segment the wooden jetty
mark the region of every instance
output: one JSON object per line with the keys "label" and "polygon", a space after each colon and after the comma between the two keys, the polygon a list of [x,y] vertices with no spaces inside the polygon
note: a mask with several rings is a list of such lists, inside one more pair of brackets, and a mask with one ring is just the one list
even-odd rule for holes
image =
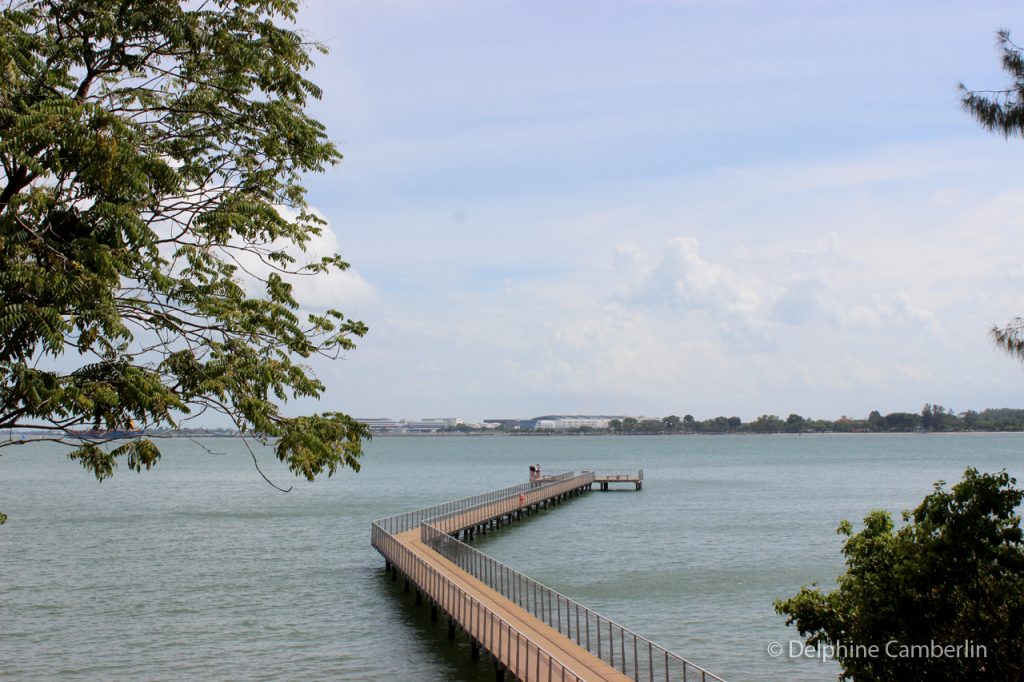
{"label": "wooden jetty", "polygon": [[633,484],[636,490],[641,490],[643,485],[643,471],[642,469],[635,473],[617,473],[595,472],[594,483],[598,484],[600,490],[607,491],[610,483],[620,483]]}
{"label": "wooden jetty", "polygon": [[[523,682],[656,681],[723,682],[720,678],[466,544],[474,535],[567,501],[592,489],[598,478],[593,470],[579,473],[569,472],[372,522],[372,545],[383,555],[393,580],[403,579],[405,591],[415,591],[417,604],[427,599],[434,621],[442,612],[446,615],[450,639],[460,630],[469,639],[474,659],[486,650],[494,663],[496,681],[510,677]],[[632,478],[611,480],[642,481],[642,471]]]}

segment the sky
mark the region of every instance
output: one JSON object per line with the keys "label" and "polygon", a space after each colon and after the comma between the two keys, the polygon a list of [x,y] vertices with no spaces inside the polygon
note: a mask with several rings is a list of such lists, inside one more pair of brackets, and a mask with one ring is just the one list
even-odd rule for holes
{"label": "sky", "polygon": [[[353,267],[346,273],[298,290],[304,307],[334,306],[369,325],[369,334],[342,359],[312,365],[327,387],[317,410],[340,410],[358,417],[524,418],[551,413],[755,418],[763,413],[823,418],[918,410],[928,401],[956,410],[1024,406],[1024,366],[994,348],[987,331],[1024,313],[1024,181],[1019,172],[1024,142],[984,132],[959,105],[958,83],[984,90],[1006,87],[994,33],[1001,27],[1024,34],[1024,6],[1017,2],[654,0],[617,1],[308,0],[300,5],[299,29],[329,48],[309,75],[325,92],[311,108],[346,157],[335,169],[306,179],[309,201],[330,224],[317,248],[338,251]],[[300,401],[286,411],[311,409]]]}

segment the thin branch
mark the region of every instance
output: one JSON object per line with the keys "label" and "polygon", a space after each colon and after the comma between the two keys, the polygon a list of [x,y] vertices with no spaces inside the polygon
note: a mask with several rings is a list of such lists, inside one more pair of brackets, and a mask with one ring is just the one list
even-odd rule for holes
{"label": "thin branch", "polygon": [[247,438],[243,434],[242,440],[250,454],[252,458],[254,466],[257,471],[267,484],[281,492],[287,493],[292,491],[293,486],[290,486],[286,489],[279,486],[272,482],[260,468],[256,455],[249,443]]}

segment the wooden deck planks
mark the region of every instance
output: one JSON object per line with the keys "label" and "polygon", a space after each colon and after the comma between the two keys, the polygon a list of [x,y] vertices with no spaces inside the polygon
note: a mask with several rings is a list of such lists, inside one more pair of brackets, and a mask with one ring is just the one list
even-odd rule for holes
{"label": "wooden deck planks", "polygon": [[[538,619],[522,608],[485,585],[427,546],[420,539],[420,531],[416,529],[395,536],[399,542],[453,583],[461,590],[520,632],[534,645],[544,653],[541,657],[528,656],[524,648],[530,645],[523,642],[510,650],[499,642],[493,647],[487,647],[509,671],[522,680],[546,679],[546,657],[552,657],[585,680],[604,680],[624,682],[631,679]],[[471,617],[459,624],[477,641],[485,643],[492,640],[493,622],[485,618],[474,621]],[[517,669],[516,660],[520,661],[520,668],[529,657],[531,669]],[[492,628],[492,633],[487,632],[488,627]]]}

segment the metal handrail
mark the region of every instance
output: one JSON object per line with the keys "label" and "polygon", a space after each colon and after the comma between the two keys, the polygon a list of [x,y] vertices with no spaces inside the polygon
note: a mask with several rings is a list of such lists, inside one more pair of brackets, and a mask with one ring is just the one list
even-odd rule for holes
{"label": "metal handrail", "polygon": [[469,633],[482,646],[504,662],[516,679],[533,682],[586,682],[585,678],[531,641],[527,636],[417,555],[375,521],[372,525],[372,544],[388,557],[403,574],[410,578]]}
{"label": "metal handrail", "polygon": [[[634,480],[632,473],[622,473],[621,468],[613,471],[599,470],[583,470],[585,471],[592,472],[596,478],[610,478],[613,480]],[[639,469],[635,477],[640,480],[644,480],[644,473],[643,469]]]}
{"label": "metal handrail", "polygon": [[527,488],[502,496],[490,497],[478,504],[450,511],[421,522],[421,540],[426,541],[423,531],[425,524],[431,524],[436,528],[444,532],[451,533],[476,525],[492,518],[517,511],[559,494],[593,483],[593,476],[589,471],[577,475],[571,472],[554,476],[545,477],[539,481],[531,483]]}
{"label": "metal handrail", "polygon": [[[529,491],[536,492],[530,498],[549,496],[552,488],[565,486],[567,491],[594,481],[595,471],[587,470],[578,475],[568,472],[546,477],[540,482],[530,482],[386,518],[373,522],[373,545],[384,554],[384,543],[407,553],[417,563],[437,572],[393,537],[393,533],[411,530],[418,524],[423,542],[495,591],[637,682],[674,681],[725,682],[721,678],[550,588],[536,581],[453,537],[450,533],[461,528],[437,527],[444,521],[466,515],[500,501],[498,513],[508,513],[524,506],[518,496]],[[549,668],[547,680],[581,678],[545,652],[549,665],[560,666],[562,678],[552,677]],[[540,660],[541,654],[539,648],[535,660],[538,666],[536,675],[528,675],[530,680],[541,680]],[[488,609],[490,615],[512,631],[513,627]],[[398,566],[406,575],[410,575],[404,567]],[[472,596],[464,593],[466,598],[476,601]],[[454,589],[464,592],[453,583]]]}
{"label": "metal handrail", "polygon": [[393,534],[415,529],[423,521],[474,507],[507,497],[516,496],[520,493],[537,488],[550,483],[574,476],[574,472],[570,471],[544,477],[540,482],[529,482],[497,490],[474,495],[380,519],[374,522]]}
{"label": "metal handrail", "polygon": [[[421,523],[421,539],[429,546],[492,589],[513,602],[596,656],[636,681],[677,680],[724,681],[723,679],[573,600],[453,537],[446,529],[438,528],[433,520]],[[580,475],[581,480],[592,481],[595,473],[589,470]]]}

